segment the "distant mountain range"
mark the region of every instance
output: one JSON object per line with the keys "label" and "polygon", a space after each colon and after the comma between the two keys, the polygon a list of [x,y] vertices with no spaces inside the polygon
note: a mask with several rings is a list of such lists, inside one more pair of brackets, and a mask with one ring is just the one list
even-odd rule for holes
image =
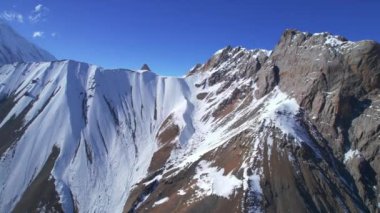
{"label": "distant mountain range", "polygon": [[0,120],[0,212],[258,212],[379,212],[380,203],[380,45],[374,41],[349,41],[342,37],[324,33],[312,34],[286,29],[273,51],[259,49],[249,50],[242,47],[227,47],[216,52],[206,63],[197,65],[183,78],[158,76],[146,65],[135,71],[125,69],[109,70],[90,64],[69,60],[58,61],[50,54],[25,40],[4,23],[0,23]]}
{"label": "distant mountain range", "polygon": [[34,62],[49,61],[53,61],[57,59],[45,50],[39,48],[33,44],[29,42],[24,38],[16,33],[12,28],[2,21],[0,19],[0,65],[13,63],[16,62]]}

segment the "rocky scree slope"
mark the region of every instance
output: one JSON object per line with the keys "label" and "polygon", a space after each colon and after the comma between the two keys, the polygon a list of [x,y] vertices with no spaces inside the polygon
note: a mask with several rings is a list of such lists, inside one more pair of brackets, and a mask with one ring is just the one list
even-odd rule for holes
{"label": "rocky scree slope", "polygon": [[0,67],[0,139],[0,207],[1,211],[46,210],[72,212],[242,212],[377,212],[379,201],[380,88],[380,45],[372,41],[350,42],[343,38],[326,33],[312,34],[287,29],[273,51],[227,47],[217,52],[204,64],[196,65],[185,78],[164,77],[156,75],[146,68],[138,71],[124,70],[107,70],[100,67],[73,61],[7,64]]}

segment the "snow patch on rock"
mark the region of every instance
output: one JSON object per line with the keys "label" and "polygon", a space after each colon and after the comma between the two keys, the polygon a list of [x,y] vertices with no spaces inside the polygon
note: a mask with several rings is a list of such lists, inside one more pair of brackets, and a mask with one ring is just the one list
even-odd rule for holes
{"label": "snow patch on rock", "polygon": [[185,195],[186,193],[187,192],[182,189],[178,190],[178,193],[176,194],[181,195]]}
{"label": "snow patch on rock", "polygon": [[351,149],[345,153],[344,158],[344,163],[346,163],[352,159],[353,159],[360,156],[360,152],[356,149],[355,150]]}
{"label": "snow patch on rock", "polygon": [[294,98],[289,97],[288,95],[282,92],[276,87],[273,92],[268,96],[268,100],[266,101],[262,111],[261,120],[265,120],[267,124],[272,123],[272,125],[281,129],[284,134],[289,134],[295,136],[299,135],[295,128],[298,124],[295,121],[294,117],[299,111],[299,106]]}
{"label": "snow patch on rock", "polygon": [[199,162],[197,167],[195,176],[194,177],[197,181],[196,185],[199,189],[195,192],[199,196],[197,197],[215,195],[223,197],[228,199],[235,191],[235,189],[242,187],[242,181],[237,178],[231,174],[223,175],[225,169],[219,169],[216,167],[211,167],[211,163],[203,160]]}
{"label": "snow patch on rock", "polygon": [[155,202],[152,207],[154,207],[162,204],[168,201],[170,199],[167,197],[165,197]]}

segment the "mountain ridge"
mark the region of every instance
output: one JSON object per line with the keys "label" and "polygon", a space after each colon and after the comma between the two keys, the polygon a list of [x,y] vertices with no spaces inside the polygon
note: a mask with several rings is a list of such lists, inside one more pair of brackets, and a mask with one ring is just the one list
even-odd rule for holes
{"label": "mountain ridge", "polygon": [[[253,211],[278,212],[284,209],[291,211],[353,211],[376,212],[379,201],[379,128],[380,108],[378,104],[380,61],[379,44],[367,41],[353,42],[328,34],[311,34],[287,29],[273,51],[227,47],[217,52],[205,63],[194,67],[185,78],[163,77],[151,72],[135,72],[123,69],[109,70],[97,66],[71,60],[49,62],[8,64],[0,67],[0,93],[3,98],[0,104],[0,135],[8,141],[1,143],[0,169],[9,172],[0,174],[0,210],[9,211],[22,203],[22,209],[35,210],[47,209],[59,211],[166,212],[184,212]],[[49,200],[39,194],[44,190],[36,186],[37,178],[51,185],[44,193],[53,195]]]}

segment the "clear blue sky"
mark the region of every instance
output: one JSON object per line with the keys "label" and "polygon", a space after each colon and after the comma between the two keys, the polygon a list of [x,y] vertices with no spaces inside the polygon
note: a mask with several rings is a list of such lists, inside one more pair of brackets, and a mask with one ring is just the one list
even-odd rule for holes
{"label": "clear blue sky", "polygon": [[6,17],[14,28],[24,36],[52,53],[59,59],[73,59],[101,65],[106,68],[126,68],[137,69],[144,63],[149,64],[153,71],[165,75],[182,75],[195,64],[206,61],[215,51],[228,45],[241,45],[248,48],[261,48],[272,49],[278,41],[282,32],[287,28],[295,28],[303,31],[314,32],[327,31],[344,36],[351,40],[371,39],[380,41],[380,0],[321,0],[315,1],[287,0],[168,0],[11,0],[1,0],[0,9],[2,17]]}

